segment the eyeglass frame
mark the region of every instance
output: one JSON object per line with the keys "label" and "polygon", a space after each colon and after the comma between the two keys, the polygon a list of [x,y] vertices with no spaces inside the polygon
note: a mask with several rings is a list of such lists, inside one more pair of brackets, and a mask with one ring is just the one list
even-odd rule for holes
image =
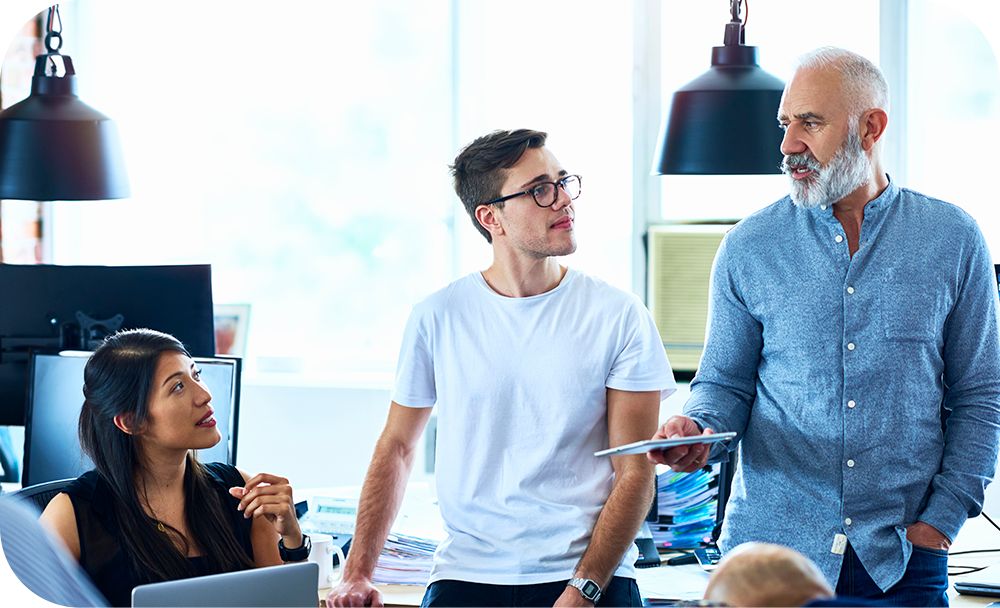
{"label": "eyeglass frame", "polygon": [[[574,178],[579,182],[580,191],[576,197],[571,197],[570,200],[576,200],[582,192],[582,177],[576,173],[572,175],[567,175],[554,182],[546,181],[538,182],[533,185],[527,190],[507,195],[488,201],[480,203],[480,205],[491,205],[504,202],[510,199],[530,194],[536,205],[541,208],[549,208],[553,206],[558,199],[558,189],[560,188],[569,195],[565,185],[566,180]],[[540,186],[547,184],[552,184],[556,189],[556,195],[548,205],[542,205],[537,199],[533,191]]]}

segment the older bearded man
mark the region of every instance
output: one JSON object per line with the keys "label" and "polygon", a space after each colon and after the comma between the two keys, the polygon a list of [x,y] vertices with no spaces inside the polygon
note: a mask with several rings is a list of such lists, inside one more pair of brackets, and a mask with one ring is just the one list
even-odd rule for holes
{"label": "older bearded man", "polygon": [[[869,61],[845,50],[825,48],[805,56],[783,94],[778,119],[785,131],[782,168],[791,180],[791,195],[743,220],[727,234],[717,255],[712,278],[710,315],[706,346],[684,413],[667,421],[654,437],[684,436],[720,430],[740,432],[740,457],[721,541],[724,550],[754,540],[786,544],[811,557],[840,594],[913,606],[947,604],[947,548],[967,518],[980,513],[985,487],[994,474],[1000,431],[1000,340],[997,321],[997,285],[989,252],[976,222],[959,208],[890,183],[881,161],[880,144],[888,122],[888,90],[881,72]],[[686,471],[729,456],[724,448],[700,446],[655,453],[652,459]]]}

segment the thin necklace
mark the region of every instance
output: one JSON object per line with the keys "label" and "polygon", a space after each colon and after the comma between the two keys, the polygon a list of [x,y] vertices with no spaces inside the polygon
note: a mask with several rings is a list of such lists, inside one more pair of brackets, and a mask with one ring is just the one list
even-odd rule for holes
{"label": "thin necklace", "polygon": [[156,525],[156,529],[160,532],[164,534],[168,534],[168,530],[161,520],[159,520],[151,506],[147,497],[146,505],[149,510],[151,520],[155,521]]}

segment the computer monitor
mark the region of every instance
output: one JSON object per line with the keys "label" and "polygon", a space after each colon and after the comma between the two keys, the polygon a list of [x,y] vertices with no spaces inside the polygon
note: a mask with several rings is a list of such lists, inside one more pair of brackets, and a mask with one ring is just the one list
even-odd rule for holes
{"label": "computer monitor", "polygon": [[[28,404],[25,431],[22,483],[24,487],[53,480],[76,477],[93,467],[92,461],[83,454],[77,434],[79,416],[83,401],[84,368],[91,353],[85,352],[41,353],[32,353],[29,366]],[[238,433],[238,410],[240,391],[241,360],[236,358],[206,358],[196,357],[195,360],[202,373],[202,379],[212,394],[212,405],[222,439],[216,446],[198,451],[198,458],[203,462],[220,461],[235,465]]]}
{"label": "computer monitor", "polygon": [[25,398],[28,354],[32,350],[94,350],[104,337],[116,330],[145,327],[175,335],[194,356],[210,357],[215,354],[211,267],[207,265],[175,266],[72,266],[0,264],[0,293],[3,299],[0,309],[0,425],[24,425]]}

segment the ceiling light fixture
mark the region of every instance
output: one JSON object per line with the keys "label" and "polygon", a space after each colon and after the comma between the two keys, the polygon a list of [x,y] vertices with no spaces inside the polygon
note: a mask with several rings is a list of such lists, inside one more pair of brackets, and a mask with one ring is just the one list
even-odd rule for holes
{"label": "ceiling light fixture", "polygon": [[62,26],[59,5],[49,7],[44,43],[47,53],[37,56],[30,96],[0,113],[0,199],[14,199],[40,201],[117,199],[129,196],[129,186],[116,126],[109,118],[85,104],[78,98],[75,72],[71,58],[60,54]]}
{"label": "ceiling light fixture", "polygon": [[675,92],[655,157],[654,173],[661,174],[763,174],[781,173],[778,167],[781,160],[780,145],[783,134],[777,124],[776,116],[784,86],[782,81],[759,68],[757,47],[745,46],[745,22],[740,19],[741,0],[730,0],[731,20],[725,27],[724,46],[713,47],[711,69]]}

